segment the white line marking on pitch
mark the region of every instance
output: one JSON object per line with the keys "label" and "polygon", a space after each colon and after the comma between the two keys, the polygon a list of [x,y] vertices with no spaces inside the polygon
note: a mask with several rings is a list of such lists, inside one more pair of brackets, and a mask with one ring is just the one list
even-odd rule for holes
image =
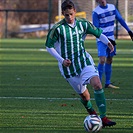
{"label": "white line marking on pitch", "polygon": [[[0,48],[0,51],[41,51],[46,52],[48,51],[44,48],[36,49],[38,48]],[[133,50],[131,49],[121,49],[123,50],[119,49],[118,48],[117,53],[124,54],[132,54],[133,52]],[[91,51],[91,53],[97,53],[97,50],[95,49],[86,49],[86,51]]]}
{"label": "white line marking on pitch", "polygon": [[[37,97],[0,97],[0,99],[20,99],[33,100],[80,100],[80,98],[51,98]],[[107,100],[120,101],[133,101],[133,99],[105,99]],[[96,100],[93,98],[91,98],[91,100]]]}

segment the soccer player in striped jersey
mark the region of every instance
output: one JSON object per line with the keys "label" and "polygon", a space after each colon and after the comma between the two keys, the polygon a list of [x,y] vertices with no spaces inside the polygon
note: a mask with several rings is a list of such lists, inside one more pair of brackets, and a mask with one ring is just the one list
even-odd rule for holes
{"label": "soccer player in striped jersey", "polygon": [[89,114],[97,114],[93,108],[90,100],[90,96],[89,92],[87,88],[87,84],[89,84],[94,88],[94,92],[95,100],[99,110],[100,116],[102,120],[103,124],[103,126],[112,126],[116,124],[117,123],[110,120],[106,117],[106,103],[103,88],[102,90],[102,85],[99,78],[98,71],[95,69],[93,61],[89,54],[86,51],[84,45],[84,38],[87,34],[91,34],[98,38],[109,47],[111,52],[113,52],[114,48],[110,41],[108,40],[106,36],[102,34],[102,30],[93,26],[92,24],[85,19],[80,19],[75,17],[76,11],[74,4],[74,3],[69,0],[65,0],[62,4],[61,9],[62,7],[62,14],[63,14],[65,18],[53,26],[49,33],[48,33],[45,45],[48,52],[58,60],[59,68],[61,73],[66,80],[72,87],[80,96],[81,98],[81,102],[87,110]]}
{"label": "soccer player in striped jersey", "polygon": [[97,1],[99,5],[93,10],[92,19],[93,17],[93,23],[95,27],[100,28],[103,30],[103,34],[107,36],[110,41],[111,41],[114,46],[114,52],[110,53],[110,52],[109,48],[105,45],[104,44],[101,40],[97,39],[97,45],[99,61],[98,68],[100,80],[102,80],[102,76],[105,71],[105,88],[115,88],[115,89],[119,88],[119,87],[112,84],[110,80],[111,80],[112,68],[113,56],[116,55],[116,46],[114,34],[114,28],[115,20],[116,18],[125,29],[126,29],[130,36],[133,41],[133,34],[132,32],[127,25],[117,9],[115,7],[113,4],[107,4],[106,0],[96,0],[96,3]]}

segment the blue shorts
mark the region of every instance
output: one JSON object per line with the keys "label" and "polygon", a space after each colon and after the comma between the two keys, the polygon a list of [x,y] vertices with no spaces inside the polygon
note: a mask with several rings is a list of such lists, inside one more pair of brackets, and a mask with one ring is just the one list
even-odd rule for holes
{"label": "blue shorts", "polygon": [[110,51],[109,47],[100,41],[98,41],[97,44],[98,53],[98,57],[101,56],[110,57],[114,57],[112,56],[116,55],[116,46],[114,46],[114,50],[111,54]]}

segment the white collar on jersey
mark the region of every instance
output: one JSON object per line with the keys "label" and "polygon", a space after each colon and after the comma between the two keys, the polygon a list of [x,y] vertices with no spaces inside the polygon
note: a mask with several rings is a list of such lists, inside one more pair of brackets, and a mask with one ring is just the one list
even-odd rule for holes
{"label": "white collar on jersey", "polygon": [[71,24],[67,24],[70,26],[73,28],[74,28],[76,24],[76,20],[73,20],[75,21]]}

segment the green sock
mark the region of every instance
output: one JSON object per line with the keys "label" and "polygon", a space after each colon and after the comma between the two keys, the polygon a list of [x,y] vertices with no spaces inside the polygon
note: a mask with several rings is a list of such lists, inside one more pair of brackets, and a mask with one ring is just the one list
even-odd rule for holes
{"label": "green sock", "polygon": [[102,118],[106,116],[106,103],[103,89],[99,89],[101,90],[95,90],[94,92],[95,100],[99,110],[100,116]]}
{"label": "green sock", "polygon": [[85,101],[81,99],[80,98],[81,103],[85,106],[86,109],[89,109],[93,111],[94,109],[93,110],[92,105],[90,99],[89,101]]}

